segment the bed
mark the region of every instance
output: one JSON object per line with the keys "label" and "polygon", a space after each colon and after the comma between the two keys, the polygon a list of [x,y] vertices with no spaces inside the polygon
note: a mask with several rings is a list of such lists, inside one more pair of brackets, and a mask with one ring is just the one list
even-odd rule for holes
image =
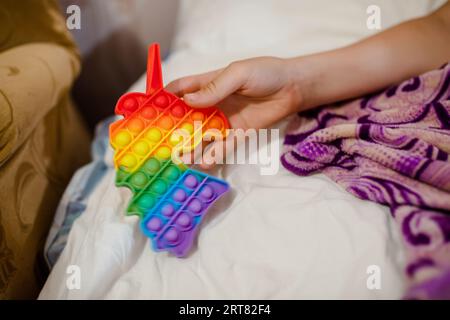
{"label": "bed", "polygon": [[[148,239],[141,234],[137,218],[123,215],[131,194],[127,189],[115,187],[111,148],[107,146],[106,123],[96,131],[103,153],[75,175],[61,202],[60,207],[74,196],[73,190],[94,167],[101,167],[101,173],[83,196],[83,207],[74,222],[69,223],[64,210],[58,211],[47,241],[47,249],[63,227],[68,231],[67,241],[60,244],[63,248],[40,295],[40,299],[359,299],[401,299],[405,287],[404,268],[404,254],[397,228],[390,216],[388,208],[374,203],[357,199],[321,174],[305,177],[295,176],[281,166],[274,176],[261,176],[259,165],[227,165],[218,167],[213,174],[229,182],[232,190],[211,209],[204,221],[192,252],[184,259],[152,251]],[[165,83],[178,77],[223,66],[234,60],[253,56],[272,55],[286,57],[320,51],[348,44],[376,32],[366,27],[368,5],[379,5],[383,28],[427,12],[439,5],[440,1],[359,1],[353,0],[339,1],[217,1],[182,1],[176,34],[171,53],[163,65]],[[367,284],[374,267],[380,272],[381,286],[374,288]],[[145,75],[132,86],[129,91],[145,91]],[[75,265],[81,285],[69,286]],[[281,133],[277,144],[281,147],[287,119],[277,125]]]}

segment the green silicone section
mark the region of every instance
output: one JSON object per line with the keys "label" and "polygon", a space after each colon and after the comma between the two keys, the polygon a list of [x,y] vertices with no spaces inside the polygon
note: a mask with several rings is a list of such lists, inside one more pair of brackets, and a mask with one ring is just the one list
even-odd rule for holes
{"label": "green silicone section", "polygon": [[170,160],[162,162],[157,159],[152,157],[145,161],[135,173],[130,174],[120,169],[117,171],[116,180],[116,185],[121,186],[126,186],[133,192],[133,196],[127,209],[127,215],[137,215],[143,218],[157,203],[159,198],[163,196],[178,179],[186,169],[185,167],[181,168],[177,166]]}

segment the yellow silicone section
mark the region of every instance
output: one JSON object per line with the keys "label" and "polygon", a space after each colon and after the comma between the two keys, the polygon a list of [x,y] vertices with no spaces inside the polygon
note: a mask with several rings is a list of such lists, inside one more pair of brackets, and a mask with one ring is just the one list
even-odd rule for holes
{"label": "yellow silicone section", "polygon": [[[202,141],[195,141],[194,137],[197,132],[202,130],[202,139],[204,134],[204,130],[210,128],[222,130],[225,124],[221,118],[217,114],[216,110],[209,115],[202,112],[186,106],[187,112],[179,119],[170,114],[170,109],[177,101],[177,100],[166,108],[146,126],[143,120],[138,117],[142,116],[141,107],[137,112],[125,119],[120,121],[124,121],[111,135],[110,139],[114,149],[117,151],[114,158],[115,168],[122,166],[126,172],[133,173],[141,167],[142,163],[150,157],[154,156],[162,160],[166,160],[170,159],[173,147],[179,144],[182,138],[180,135],[172,134],[175,129],[180,128],[185,130],[190,135],[190,139],[185,141],[184,150],[194,149]],[[198,129],[194,128],[193,121],[202,121],[202,126]],[[145,112],[151,114],[150,109]],[[144,109],[149,107],[145,105]]]}

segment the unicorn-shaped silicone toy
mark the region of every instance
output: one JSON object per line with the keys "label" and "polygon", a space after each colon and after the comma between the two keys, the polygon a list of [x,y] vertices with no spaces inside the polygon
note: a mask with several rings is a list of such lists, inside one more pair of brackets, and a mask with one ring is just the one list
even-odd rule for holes
{"label": "unicorn-shaped silicone toy", "polygon": [[110,142],[115,151],[114,162],[117,172],[115,185],[128,187],[132,191],[133,195],[126,212],[127,215],[138,215],[141,219],[141,229],[152,241],[153,248],[157,251],[168,251],[179,257],[185,256],[189,251],[201,220],[210,206],[229,189],[228,184],[221,180],[189,168],[184,164],[173,160],[172,155],[173,149],[180,144],[180,135],[176,133],[180,129],[187,133],[188,139],[182,141],[184,148],[192,149],[196,146],[195,135],[203,137],[208,129],[219,131],[224,137],[229,124],[223,113],[216,107],[197,109],[188,106],[178,97],[164,90],[158,44],[152,44],[149,48],[147,70],[147,82],[146,93],[127,93],[120,97],[115,108],[115,113],[125,117],[110,125]]}

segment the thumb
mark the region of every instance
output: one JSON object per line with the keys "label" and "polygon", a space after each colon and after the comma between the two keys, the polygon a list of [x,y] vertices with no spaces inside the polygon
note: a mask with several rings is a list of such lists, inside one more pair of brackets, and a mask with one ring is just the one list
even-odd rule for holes
{"label": "thumb", "polygon": [[216,77],[205,86],[200,89],[199,91],[183,95],[184,102],[193,107],[207,107],[218,104],[221,101],[242,87],[245,82],[246,75],[242,67],[239,62],[236,62],[231,64],[220,72]]}

